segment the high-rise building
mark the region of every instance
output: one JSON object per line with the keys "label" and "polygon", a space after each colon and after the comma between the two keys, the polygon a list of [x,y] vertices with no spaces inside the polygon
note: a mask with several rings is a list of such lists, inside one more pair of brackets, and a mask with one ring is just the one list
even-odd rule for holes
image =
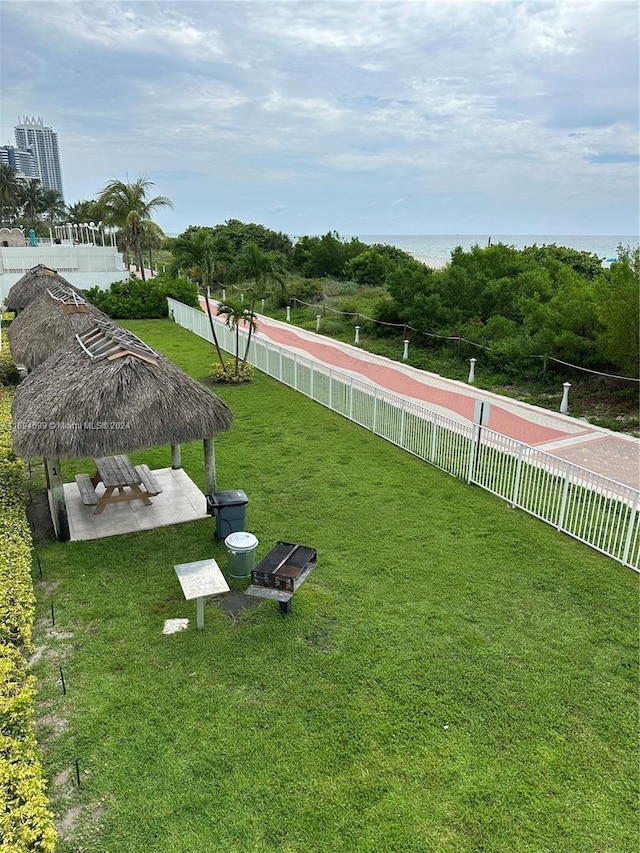
{"label": "high-rise building", "polygon": [[29,150],[18,149],[11,145],[0,146],[0,163],[7,164],[16,172],[18,177],[23,178],[38,178],[33,153]]}
{"label": "high-rise building", "polygon": [[42,117],[32,118],[25,117],[15,128],[16,149],[32,151],[36,174],[44,189],[55,189],[63,196],[62,176],[60,164],[58,137],[51,127],[44,126]]}

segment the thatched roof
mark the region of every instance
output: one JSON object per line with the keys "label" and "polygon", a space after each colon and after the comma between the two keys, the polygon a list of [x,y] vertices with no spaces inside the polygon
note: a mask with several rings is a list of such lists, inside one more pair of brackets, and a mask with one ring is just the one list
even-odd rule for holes
{"label": "thatched roof", "polygon": [[45,291],[42,295],[35,298],[20,312],[9,326],[7,336],[14,361],[31,371],[57,350],[70,344],[75,340],[76,334],[81,334],[93,325],[96,319],[108,320],[107,316],[90,304],[73,289],[67,285],[59,285]]}
{"label": "thatched roof", "polygon": [[80,458],[105,455],[207,438],[230,427],[233,415],[224,402],[182,371],[169,360],[151,349],[134,335],[112,324],[99,321],[68,347],[57,351],[25,378],[16,388],[13,404],[13,442],[15,451],[24,458]]}
{"label": "thatched roof", "polygon": [[38,264],[25,273],[10,289],[7,298],[7,310],[18,314],[34,299],[46,292],[46,290],[57,285],[65,285],[76,291],[80,292],[58,273],[42,264]]}

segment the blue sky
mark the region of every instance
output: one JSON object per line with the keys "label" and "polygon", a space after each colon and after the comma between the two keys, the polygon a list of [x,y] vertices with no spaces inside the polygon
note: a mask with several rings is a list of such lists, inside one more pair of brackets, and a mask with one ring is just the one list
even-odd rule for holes
{"label": "blue sky", "polygon": [[66,201],[92,198],[109,179],[147,175],[154,183],[153,193],[171,197],[175,210],[158,212],[156,220],[169,234],[193,224],[215,224],[234,217],[298,235],[338,230],[342,234],[638,234],[638,7],[636,2],[392,2],[269,2],[39,2],[0,0],[1,79],[0,144],[13,143],[17,117],[39,116],[59,134]]}

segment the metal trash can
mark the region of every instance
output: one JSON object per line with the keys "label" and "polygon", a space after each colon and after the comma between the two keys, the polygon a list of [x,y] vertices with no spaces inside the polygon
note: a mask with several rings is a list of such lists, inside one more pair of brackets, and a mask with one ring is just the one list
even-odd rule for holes
{"label": "metal trash can", "polygon": [[216,517],[215,537],[223,542],[229,534],[245,530],[246,505],[249,503],[246,494],[241,490],[228,490],[206,495],[208,514]]}
{"label": "metal trash can", "polygon": [[228,552],[228,563],[229,575],[234,578],[242,578],[250,576],[255,566],[255,554],[258,544],[258,540],[252,533],[244,532],[235,532],[226,537],[225,542]]}

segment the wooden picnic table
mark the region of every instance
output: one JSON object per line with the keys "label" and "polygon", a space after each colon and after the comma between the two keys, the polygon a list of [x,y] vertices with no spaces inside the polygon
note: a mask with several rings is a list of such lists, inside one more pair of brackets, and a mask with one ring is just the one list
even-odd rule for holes
{"label": "wooden picnic table", "polygon": [[141,478],[139,474],[126,455],[115,455],[117,456],[102,457],[94,459],[97,471],[91,479],[94,487],[101,483],[107,488],[121,488],[140,484]]}
{"label": "wooden picnic table", "polygon": [[[162,490],[153,474],[146,465],[133,466],[127,455],[122,454],[108,457],[101,457],[94,459],[96,466],[96,473],[91,477],[85,474],[76,475],[76,479],[84,504],[95,506],[94,514],[100,514],[107,504],[136,500],[140,500],[146,505],[152,505],[150,498],[159,494]],[[101,483],[106,490],[99,496],[96,489]]]}

